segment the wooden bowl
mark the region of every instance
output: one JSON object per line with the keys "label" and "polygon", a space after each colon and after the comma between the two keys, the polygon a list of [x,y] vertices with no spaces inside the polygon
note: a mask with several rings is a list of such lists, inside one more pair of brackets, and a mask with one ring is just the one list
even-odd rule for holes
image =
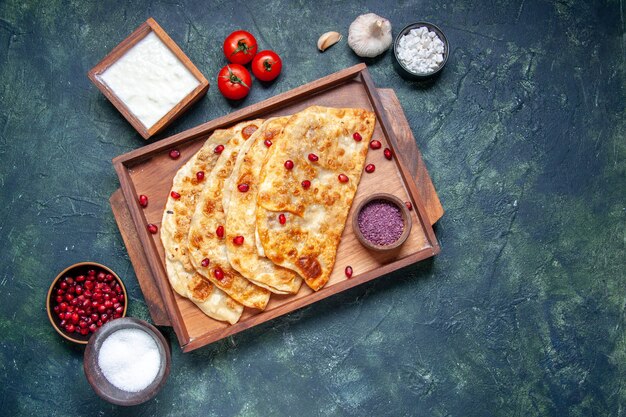
{"label": "wooden bowl", "polygon": [[[142,320],[130,317],[113,320],[107,323],[94,333],[94,337],[90,339],[85,351],[83,366],[86,377],[89,383],[98,396],[111,403],[124,406],[130,406],[143,403],[155,397],[166,382],[170,372],[171,362],[171,354],[169,345],[160,331],[150,324]],[[123,329],[138,329],[144,331],[153,338],[158,348],[161,358],[160,369],[155,379],[144,389],[138,392],[129,392],[118,388],[107,380],[98,364],[98,356],[103,342],[114,332]]]}
{"label": "wooden bowl", "polygon": [[[154,19],[150,18],[131,34],[120,43],[93,68],[88,73],[88,77],[92,82],[110,101],[144,139],[148,139],[162,130],[207,93],[209,86],[208,81],[181,49],[159,25]],[[150,126],[146,126],[131,110],[128,106],[102,78],[102,74],[115,63],[127,52],[151,33],[154,33],[157,37],[172,53],[180,62],[198,81],[198,85],[156,122]]]}
{"label": "wooden bowl", "polygon": [[121,317],[126,317],[128,302],[127,292],[123,282],[115,272],[109,268],[101,264],[94,262],[81,262],[72,265],[60,272],[53,281],[48,290],[46,301],[46,308],[48,317],[54,329],[64,338],[74,343],[86,345],[92,334],[84,335],[66,332],[60,325],[60,320],[53,312],[53,290],[58,281],[67,275],[87,275],[88,269],[100,269],[113,275],[122,288],[124,296],[124,310]]}
{"label": "wooden bowl", "polygon": [[[394,195],[385,193],[377,193],[367,197],[358,204],[354,213],[355,213],[352,219],[352,225],[354,233],[361,244],[368,249],[377,252],[388,252],[399,248],[407,239],[410,233],[412,225],[412,220],[408,209],[403,201]],[[363,235],[358,223],[358,218],[361,211],[367,204],[376,200],[383,200],[391,203],[395,205],[400,209],[404,226],[403,231],[399,238],[393,243],[386,245],[379,245],[372,242]]]}

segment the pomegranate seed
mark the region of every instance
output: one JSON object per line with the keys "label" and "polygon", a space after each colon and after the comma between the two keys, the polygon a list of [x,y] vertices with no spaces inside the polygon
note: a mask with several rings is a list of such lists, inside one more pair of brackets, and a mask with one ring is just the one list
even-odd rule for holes
{"label": "pomegranate seed", "polygon": [[348,176],[344,174],[339,174],[338,179],[339,181],[343,183],[347,183],[349,180]]}
{"label": "pomegranate seed", "polygon": [[113,281],[114,278],[112,274],[106,274],[105,279],[105,280],[111,282],[109,281]]}
{"label": "pomegranate seed", "polygon": [[221,154],[222,153],[224,149],[224,145],[223,145],[219,144],[221,145],[216,146],[214,150],[214,153],[219,154]]}
{"label": "pomegranate seed", "polygon": [[147,230],[152,234],[156,234],[158,231],[158,227],[156,225],[152,224],[148,224],[147,226]]}
{"label": "pomegranate seed", "polygon": [[84,336],[85,335],[89,334],[89,329],[87,328],[81,328],[80,330],[80,334]]}
{"label": "pomegranate seed", "polygon": [[382,146],[381,142],[377,140],[374,140],[370,142],[370,148],[374,150],[380,149]]}
{"label": "pomegranate seed", "polygon": [[360,133],[356,132],[353,135],[353,139],[358,142],[360,142],[362,139],[362,135],[361,137]]}
{"label": "pomegranate seed", "polygon": [[385,148],[384,151],[384,155],[386,159],[391,160],[392,158],[392,154],[390,149],[389,148]]}
{"label": "pomegranate seed", "polygon": [[218,226],[216,230],[216,234],[220,239],[224,237],[224,228],[221,224],[220,226]]}
{"label": "pomegranate seed", "polygon": [[84,287],[88,289],[89,290],[93,289],[94,285],[93,281],[90,280],[90,281],[85,282]]}
{"label": "pomegranate seed", "polygon": [[75,282],[84,282],[86,278],[85,277],[84,275],[80,275],[78,276],[77,276],[75,280],[77,281]]}
{"label": "pomegranate seed", "polygon": [[77,324],[78,323],[80,318],[78,314],[76,312],[71,315],[71,321],[73,324]]}
{"label": "pomegranate seed", "polygon": [[294,162],[292,160],[288,160],[286,161],[285,161],[284,165],[287,170],[289,170],[293,169],[294,165]]}
{"label": "pomegranate seed", "polygon": [[351,278],[353,274],[353,270],[351,266],[347,266],[345,269],[345,274],[347,278]]}
{"label": "pomegranate seed", "polygon": [[221,280],[224,278],[224,274],[223,270],[219,267],[218,267],[214,269],[214,275],[216,279]]}
{"label": "pomegranate seed", "polygon": [[196,174],[197,181],[203,181],[205,175],[204,171],[198,171]]}
{"label": "pomegranate seed", "polygon": [[233,243],[236,245],[242,245],[244,242],[244,237],[239,235],[240,236],[235,236],[233,239]]}
{"label": "pomegranate seed", "polygon": [[107,310],[106,309],[105,305],[101,304],[100,304],[97,309],[97,310],[99,313],[103,313]]}
{"label": "pomegranate seed", "polygon": [[100,272],[99,274],[98,272],[97,279],[99,282],[104,281],[105,277],[106,279],[106,274],[104,272]]}
{"label": "pomegranate seed", "polygon": [[286,222],[286,218],[285,214],[281,213],[278,218],[279,219],[279,223],[282,225],[284,225]]}
{"label": "pomegranate seed", "polygon": [[68,288],[68,286],[67,282],[64,281],[60,283],[59,287],[64,290]]}
{"label": "pomegranate seed", "polygon": [[103,324],[101,320],[98,320],[96,323],[97,327],[101,327],[102,325]]}
{"label": "pomegranate seed", "polygon": [[74,325],[70,323],[71,324],[66,324],[65,329],[66,331],[70,333],[74,332],[75,328],[75,326]]}
{"label": "pomegranate seed", "polygon": [[267,138],[264,142],[265,146],[269,148],[272,144],[272,141],[268,139]]}
{"label": "pomegranate seed", "polygon": [[99,318],[99,316],[97,314],[93,313],[90,315],[90,319],[94,322],[98,320]]}
{"label": "pomegranate seed", "polygon": [[56,297],[55,301],[58,303],[59,303],[63,302],[64,298],[62,295],[60,295]]}
{"label": "pomegranate seed", "polygon": [[376,168],[374,164],[369,164],[365,167],[365,171],[368,173],[372,173],[374,172]]}
{"label": "pomegranate seed", "polygon": [[57,288],[56,294],[58,295],[62,295],[66,292],[64,291],[63,290],[59,288],[58,290]]}
{"label": "pomegranate seed", "polygon": [[88,276],[92,277],[95,276],[96,272],[95,270],[91,269],[92,270],[88,270]]}
{"label": "pomegranate seed", "polygon": [[311,181],[307,180],[303,180],[301,184],[304,189],[309,189],[311,185]]}
{"label": "pomegranate seed", "polygon": [[178,192],[174,191],[173,190],[170,194],[173,199],[179,199],[181,196]]}
{"label": "pomegranate seed", "polygon": [[89,327],[89,331],[92,333],[96,331],[97,329],[97,325],[94,323],[92,323]]}
{"label": "pomegranate seed", "polygon": [[202,267],[206,267],[205,268],[209,266],[210,262],[209,258],[204,258],[201,262]]}
{"label": "pomegranate seed", "polygon": [[172,149],[169,153],[170,158],[174,159],[174,160],[179,158],[180,156],[180,152],[176,149]]}
{"label": "pomegranate seed", "polygon": [[248,191],[249,189],[249,185],[245,183],[241,183],[243,184],[239,184],[237,188],[238,188],[239,191],[243,193]]}
{"label": "pomegranate seed", "polygon": [[86,320],[85,322],[84,320],[82,321],[80,321],[79,326],[82,328],[87,328],[89,325]]}
{"label": "pomegranate seed", "polygon": [[138,201],[140,206],[146,208],[148,204],[148,198],[147,196],[142,194],[142,195],[139,196]]}
{"label": "pomegranate seed", "polygon": [[115,314],[120,314],[120,315],[122,314],[124,310],[122,306],[119,306],[115,308]]}
{"label": "pomegranate seed", "polygon": [[113,307],[113,302],[112,304],[110,300],[106,300],[103,305],[104,305],[105,308],[108,309]]}
{"label": "pomegranate seed", "polygon": [[82,287],[78,286],[77,286],[75,291],[77,295],[81,295],[83,291]]}
{"label": "pomegranate seed", "polygon": [[319,159],[320,158],[316,155],[312,153],[311,153],[309,154],[308,155],[308,159],[313,162],[317,162]]}
{"label": "pomegranate seed", "polygon": [[53,311],[58,314],[62,313],[60,311],[59,305],[55,305],[53,308]]}
{"label": "pomegranate seed", "polygon": [[411,202],[406,200],[405,205],[409,211],[412,211],[413,207]]}
{"label": "pomegranate seed", "polygon": [[65,300],[69,302],[73,300],[74,298],[74,296],[73,295],[68,293],[68,294],[65,295]]}
{"label": "pomegranate seed", "polygon": [[67,303],[63,302],[62,301],[59,305],[59,308],[61,312],[65,312],[66,311],[68,306]]}

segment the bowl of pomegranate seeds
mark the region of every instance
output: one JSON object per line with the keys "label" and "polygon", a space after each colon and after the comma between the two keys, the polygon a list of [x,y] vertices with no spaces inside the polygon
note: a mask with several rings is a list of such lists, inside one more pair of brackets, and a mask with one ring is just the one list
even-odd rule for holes
{"label": "bowl of pomegranate seeds", "polygon": [[352,222],[354,233],[361,244],[372,251],[379,252],[387,252],[398,248],[408,239],[412,224],[410,213],[404,202],[394,195],[385,193],[378,193],[369,196],[360,202],[357,207]]}
{"label": "bowl of pomegranate seeds", "polygon": [[86,344],[93,333],[106,323],[112,320],[126,316],[127,306],[127,293],[123,282],[115,272],[103,265],[92,262],[82,262],[70,266],[57,275],[52,283],[48,292],[46,306],[49,319],[55,330],[67,340],[80,344]]}

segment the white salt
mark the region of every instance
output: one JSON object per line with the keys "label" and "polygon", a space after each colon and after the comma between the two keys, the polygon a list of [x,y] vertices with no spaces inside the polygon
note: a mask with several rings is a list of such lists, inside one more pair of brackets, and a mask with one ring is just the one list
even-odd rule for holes
{"label": "white salt", "polygon": [[400,38],[398,45],[398,56],[403,65],[409,69],[412,73],[426,74],[431,73],[438,69],[443,61],[445,46],[443,42],[434,31],[430,31],[425,27],[420,27],[411,30],[405,35]]}
{"label": "white salt", "polygon": [[140,329],[124,329],[116,331],[106,338],[101,346],[98,357],[98,364],[106,379],[119,389],[129,392],[138,392],[149,386],[156,377],[160,369],[161,358],[157,345],[152,336]]}

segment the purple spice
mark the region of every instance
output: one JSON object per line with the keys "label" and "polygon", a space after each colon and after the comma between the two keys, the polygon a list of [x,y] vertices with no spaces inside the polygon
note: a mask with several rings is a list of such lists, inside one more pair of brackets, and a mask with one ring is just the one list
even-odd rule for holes
{"label": "purple spice", "polygon": [[401,210],[395,204],[388,201],[379,199],[371,201],[364,206],[358,214],[358,222],[359,228],[365,238],[376,245],[390,245],[397,241],[402,234],[404,229],[404,224]]}

